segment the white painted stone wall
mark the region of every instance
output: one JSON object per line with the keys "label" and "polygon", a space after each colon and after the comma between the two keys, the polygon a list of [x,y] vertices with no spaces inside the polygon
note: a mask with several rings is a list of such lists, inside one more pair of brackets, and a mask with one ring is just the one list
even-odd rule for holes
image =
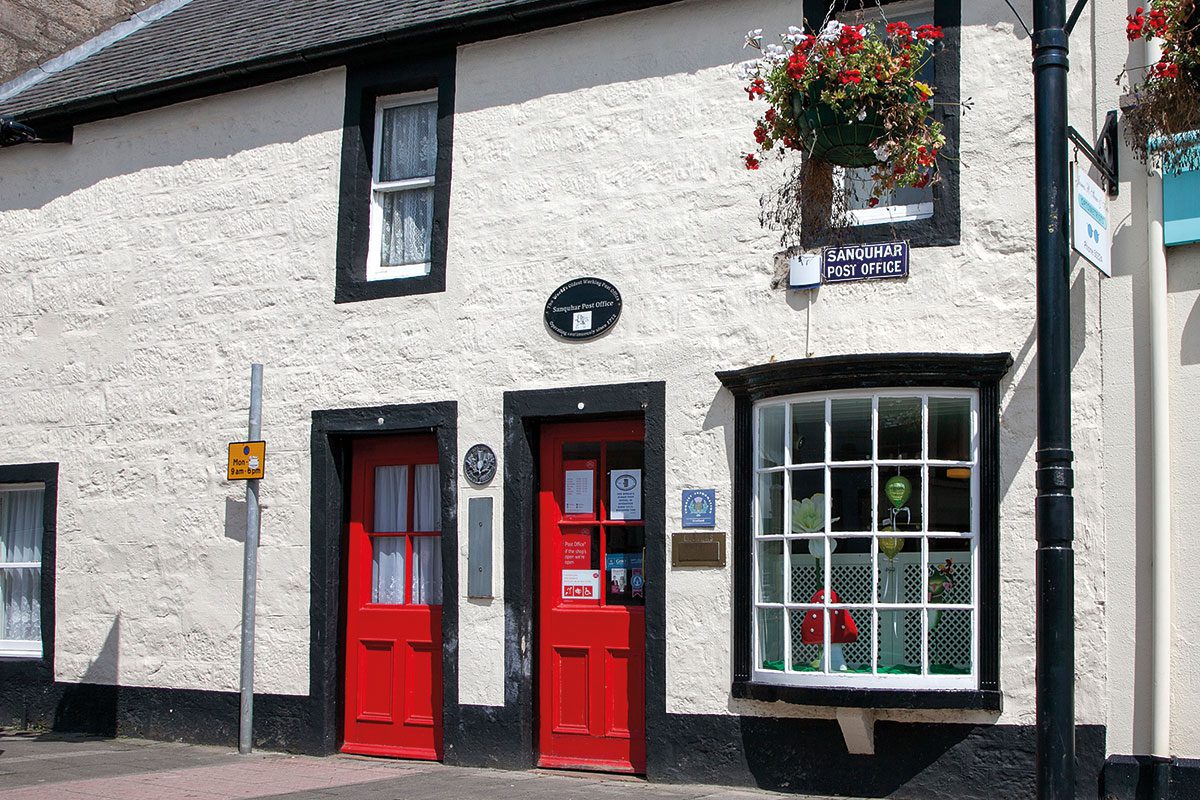
{"label": "white painted stone wall", "polygon": [[[244,434],[248,363],[266,363],[264,434],[270,445],[261,563],[258,690],[307,693],[309,422],[312,409],[443,400],[459,401],[461,451],[478,440],[501,448],[503,391],[638,380],[667,381],[667,527],[679,528],[679,489],[716,485],[718,529],[729,530],[733,403],[712,372],[776,360],[871,351],[1012,352],[1016,362],[1003,393],[1001,481],[1004,714],[892,713],[889,717],[1033,723],[1033,495],[1035,415],[1032,110],[1029,45],[1002,0],[964,4],[962,94],[976,104],[962,124],[962,245],[915,251],[908,281],[827,287],[811,298],[769,289],[777,236],[758,227],[758,199],[769,175],[740,168],[755,113],[733,72],[747,27],[781,30],[798,20],[796,2],[696,1],[463,48],[459,58],[447,292],[335,306],[332,302],[343,74],[338,70],[78,128],[74,145],[0,151],[0,360],[11,377],[0,385],[0,463],[61,460],[57,675],[61,680],[222,689],[236,688],[241,544],[228,536],[241,514],[242,488],[223,481],[224,443]],[[1103,724],[1107,719],[1100,317],[1100,281],[1092,269],[1072,271],[1077,478],[1079,720]],[[667,581],[668,711],[828,716],[833,711],[730,699],[730,570],[667,571]],[[497,536],[494,602],[460,600],[460,700],[474,705],[503,703],[502,543]],[[566,279],[587,273],[614,281],[626,299],[622,320],[608,336],[585,345],[554,341],[540,322],[545,297]],[[1086,55],[1071,97],[1076,112],[1093,113]],[[470,496],[491,494],[501,519],[502,475],[483,491],[460,481],[461,520]]]}
{"label": "white painted stone wall", "polygon": [[[1110,216],[1115,222],[1114,277],[1102,281],[1105,499],[1104,503],[1108,545],[1106,606],[1108,698],[1108,752],[1147,754],[1150,748],[1151,658],[1151,432],[1146,170],[1122,147],[1122,195],[1111,203]],[[1170,375],[1172,560],[1171,755],[1194,758],[1200,755],[1200,686],[1195,665],[1200,661],[1200,573],[1194,568],[1196,523],[1200,516],[1200,501],[1191,487],[1192,477],[1200,473],[1200,298],[1200,248],[1194,245],[1168,248],[1168,356]],[[1102,123],[1106,110],[1120,106],[1120,90],[1111,80],[1127,67],[1138,77],[1145,62],[1141,43],[1126,45],[1124,4],[1102,3],[1091,27],[1079,26],[1095,39],[1096,123]]]}

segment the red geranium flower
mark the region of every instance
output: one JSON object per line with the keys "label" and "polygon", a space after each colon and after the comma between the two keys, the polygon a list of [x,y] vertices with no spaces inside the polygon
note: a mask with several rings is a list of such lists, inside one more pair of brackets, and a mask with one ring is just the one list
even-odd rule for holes
{"label": "red geranium flower", "polygon": [[808,63],[807,57],[799,53],[795,53],[790,57],[787,69],[788,76],[795,80],[800,80],[807,67]]}
{"label": "red geranium flower", "polygon": [[769,123],[773,123],[776,118],[776,112],[774,107],[769,107],[764,115],[764,119]]}
{"label": "red geranium flower", "polygon": [[930,24],[925,24],[917,28],[917,38],[926,40],[943,39],[944,35],[942,28],[938,26]]}
{"label": "red geranium flower", "polygon": [[1167,16],[1165,12],[1160,9],[1153,9],[1149,14],[1147,24],[1156,36],[1162,37],[1166,31],[1167,25]]}
{"label": "red geranium flower", "polygon": [[838,46],[839,50],[844,54],[853,54],[859,51],[862,47],[862,43],[864,39],[864,35],[860,26],[848,26],[842,27],[839,37]]}
{"label": "red geranium flower", "polygon": [[750,100],[754,100],[757,96],[765,96],[766,92],[765,85],[765,81],[761,78],[755,78],[745,90],[747,93]]}
{"label": "red geranium flower", "polygon": [[1170,62],[1164,60],[1157,63],[1153,69],[1153,76],[1158,78],[1171,79],[1177,78],[1180,70],[1178,64]]}
{"label": "red geranium flower", "polygon": [[759,124],[755,129],[754,133],[754,137],[757,143],[761,145],[767,140],[767,132],[763,125]]}
{"label": "red geranium flower", "polygon": [[862,79],[860,70],[856,69],[847,69],[839,73],[839,79],[843,85],[854,84],[860,84]]}
{"label": "red geranium flower", "polygon": [[874,208],[879,204],[879,199],[876,197],[871,197],[868,203],[869,207]]}
{"label": "red geranium flower", "polygon": [[744,161],[746,169],[751,170],[758,170],[760,166],[760,162],[753,153],[744,155]]}
{"label": "red geranium flower", "polygon": [[912,30],[909,24],[901,21],[887,24],[886,31],[889,35],[901,39],[910,43]]}
{"label": "red geranium flower", "polygon": [[1127,16],[1127,36],[1128,40],[1133,41],[1141,37],[1146,23],[1143,13],[1144,11],[1143,7],[1137,7],[1135,13]]}

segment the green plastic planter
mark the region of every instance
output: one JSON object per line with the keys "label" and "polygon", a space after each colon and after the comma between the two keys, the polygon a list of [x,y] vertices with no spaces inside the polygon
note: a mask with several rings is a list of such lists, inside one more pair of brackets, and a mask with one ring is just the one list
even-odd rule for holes
{"label": "green plastic planter", "polygon": [[885,134],[886,130],[879,115],[873,111],[868,111],[864,120],[855,119],[817,100],[820,93],[819,89],[807,96],[797,93],[792,96],[793,112],[805,144],[811,142],[811,157],[847,168],[861,168],[874,166],[878,161],[871,144]]}

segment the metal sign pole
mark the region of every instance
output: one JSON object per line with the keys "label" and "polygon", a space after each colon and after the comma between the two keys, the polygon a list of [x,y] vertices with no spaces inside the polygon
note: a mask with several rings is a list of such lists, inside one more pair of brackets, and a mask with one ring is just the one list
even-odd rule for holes
{"label": "metal sign pole", "polygon": [[[240,676],[240,708],[239,753],[245,755],[251,753],[253,741],[253,696],[257,555],[260,527],[259,480],[247,480],[246,492],[247,520],[244,554],[241,653]],[[259,364],[252,364],[248,439],[254,441],[261,439],[261,418],[263,366]]]}

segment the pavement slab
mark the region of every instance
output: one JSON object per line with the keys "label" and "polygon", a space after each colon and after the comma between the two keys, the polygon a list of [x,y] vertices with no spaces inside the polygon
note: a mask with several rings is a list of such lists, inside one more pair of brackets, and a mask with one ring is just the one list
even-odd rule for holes
{"label": "pavement slab", "polygon": [[232,749],[140,740],[0,731],[0,800],[435,800],[629,800],[764,800],[784,797],[805,800],[796,795],[699,785],[654,784],[626,776],[544,770],[514,771],[452,767],[434,763],[349,756],[312,757],[263,752],[241,757]]}

